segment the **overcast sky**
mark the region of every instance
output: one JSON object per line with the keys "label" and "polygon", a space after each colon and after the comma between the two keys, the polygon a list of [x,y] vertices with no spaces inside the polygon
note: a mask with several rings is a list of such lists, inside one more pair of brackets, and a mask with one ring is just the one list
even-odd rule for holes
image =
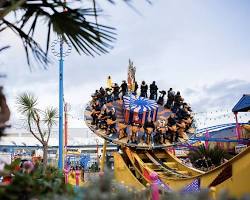
{"label": "overcast sky", "polygon": [[[136,0],[134,6],[141,14],[137,13],[122,2],[115,6],[105,3],[101,4],[106,15],[100,20],[106,24],[117,28],[117,40],[114,44],[114,49],[107,55],[98,56],[94,58],[80,55],[73,51],[65,61],[64,91],[66,101],[72,105],[71,114],[75,119],[70,122],[71,127],[83,127],[82,117],[83,107],[95,89],[99,88],[105,84],[107,76],[111,75],[113,81],[120,83],[126,76],[129,57],[137,66],[136,78],[140,83],[143,79],[150,84],[154,79],[161,89],[168,90],[170,86],[176,91],[180,91],[196,112],[210,110],[214,110],[218,108],[231,109],[243,93],[249,93],[250,85],[249,77],[250,71],[250,25],[250,4],[248,0],[212,0],[208,1],[198,0],[156,0],[153,5],[149,5],[143,0]],[[30,72],[21,43],[14,34],[7,31],[0,33],[0,41],[1,45],[11,44],[11,48],[0,55],[0,71],[7,74],[8,78],[0,80],[5,86],[5,90],[12,112],[13,125],[19,117],[16,113],[15,101],[18,94],[28,91],[38,96],[42,106],[50,105],[58,106],[58,63],[54,62],[47,70],[37,68]],[[42,22],[37,32],[38,40],[44,43],[46,38],[43,29]]]}

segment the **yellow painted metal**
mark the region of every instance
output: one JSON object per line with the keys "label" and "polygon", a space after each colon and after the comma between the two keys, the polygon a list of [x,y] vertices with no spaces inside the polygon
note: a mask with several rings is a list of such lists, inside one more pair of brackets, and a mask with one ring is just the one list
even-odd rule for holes
{"label": "yellow painted metal", "polygon": [[114,174],[115,178],[117,181],[122,183],[126,185],[134,188],[138,190],[141,190],[145,188],[143,184],[139,182],[139,181],[130,170],[124,161],[122,157],[119,153],[115,152],[114,154],[113,152],[114,160]]}
{"label": "yellow painted metal", "polygon": [[177,190],[182,188],[186,185],[190,183],[196,178],[200,178],[201,182],[201,187],[203,188],[207,188],[212,182],[222,171],[226,167],[230,165],[232,165],[232,177],[229,179],[220,184],[215,187],[216,193],[217,194],[222,190],[226,188],[231,195],[239,197],[241,195],[245,193],[249,193],[250,192],[250,188],[248,184],[248,180],[250,180],[250,170],[249,172],[250,164],[250,147],[243,152],[238,155],[226,163],[202,175],[184,179],[171,179],[164,181],[172,188]]}
{"label": "yellow painted metal", "polygon": [[[75,172],[74,171],[70,171],[68,178],[68,182],[70,185],[74,185],[75,187],[76,183],[76,179]],[[79,180],[80,178],[79,185],[80,186],[84,186],[84,182],[81,177],[80,175]]]}
{"label": "yellow painted metal", "polygon": [[188,175],[194,176],[202,174],[204,174],[204,172],[199,170],[192,167],[187,166],[182,163],[182,161],[172,154],[167,151],[166,152],[166,157],[167,161],[171,162],[176,163],[176,168],[182,171],[187,171],[188,173]]}
{"label": "yellow painted metal", "polygon": [[[206,173],[195,176],[188,178],[179,178],[169,177],[159,172],[159,176],[163,182],[169,186],[172,190],[176,191],[180,190],[184,187],[189,184],[195,179],[199,178],[201,183],[201,188],[208,188],[209,186],[223,170],[230,165],[232,166],[232,177],[219,184],[212,188],[213,190],[213,196],[217,196],[222,190],[228,190],[229,194],[235,197],[240,197],[246,193],[250,193],[249,181],[250,179],[250,147],[236,156],[227,162],[220,166]],[[148,165],[144,163],[136,153],[127,148],[125,151],[128,156],[130,160],[134,165],[134,167],[140,171],[147,170],[149,173],[153,171]],[[135,166],[135,162],[138,164]]]}
{"label": "yellow painted metal", "polygon": [[108,141],[104,140],[103,149],[101,163],[100,169],[103,173],[104,169],[106,156],[106,152],[107,142]]}

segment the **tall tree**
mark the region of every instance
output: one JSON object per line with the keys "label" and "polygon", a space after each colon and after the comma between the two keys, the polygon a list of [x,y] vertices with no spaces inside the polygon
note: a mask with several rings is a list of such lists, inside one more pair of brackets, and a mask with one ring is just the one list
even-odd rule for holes
{"label": "tall tree", "polygon": [[30,133],[42,144],[43,150],[43,166],[45,171],[45,167],[46,169],[48,158],[47,156],[48,152],[48,145],[51,133],[52,128],[56,123],[57,113],[57,109],[56,109],[52,107],[45,109],[45,111],[41,110],[37,107],[38,103],[38,99],[33,95],[28,93],[25,93],[18,96],[17,100],[18,110],[26,119],[27,126]]}

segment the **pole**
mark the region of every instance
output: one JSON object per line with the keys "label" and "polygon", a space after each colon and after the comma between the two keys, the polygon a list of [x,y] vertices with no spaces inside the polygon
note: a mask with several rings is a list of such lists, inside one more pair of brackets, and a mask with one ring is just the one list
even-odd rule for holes
{"label": "pole", "polygon": [[97,159],[97,164],[99,167],[99,157],[98,152],[99,148],[98,144],[99,146],[98,141],[98,139],[96,139],[96,145]]}
{"label": "pole", "polygon": [[67,152],[68,136],[68,117],[67,119],[68,111],[68,105],[66,102],[64,105],[64,152],[63,161],[63,165],[65,168],[65,162],[64,164],[66,157],[67,159]]}
{"label": "pole", "polygon": [[210,136],[208,131],[206,128],[205,137],[205,148],[208,149],[209,145],[209,138]]}
{"label": "pole", "polygon": [[61,170],[63,170],[63,39],[61,36],[60,47],[60,53],[59,70],[59,153],[58,168]]}
{"label": "pole", "polygon": [[104,168],[106,156],[106,150],[107,142],[108,141],[104,140],[103,149],[102,155],[101,166],[101,172],[104,172]]}
{"label": "pole", "polygon": [[[63,170],[63,158],[64,150],[63,123],[63,111],[64,113],[63,106],[63,96],[64,98],[63,89],[63,67],[64,69],[63,62],[64,62],[63,57],[64,57],[68,56],[71,51],[72,47],[66,40],[64,43],[64,41],[63,34],[58,39],[53,42],[51,46],[52,52],[56,57],[59,57],[59,142],[58,147],[59,145],[58,160],[58,168],[61,170]],[[59,43],[59,54],[56,48]],[[66,12],[67,10],[65,6],[62,7],[64,7],[63,11]],[[66,5],[66,0],[64,0],[64,4]],[[64,50],[64,45],[66,45],[66,47]]]}
{"label": "pole", "polygon": [[238,118],[237,114],[239,113],[235,112],[234,115],[235,115],[236,125],[236,129],[235,129],[237,138],[238,140],[242,137],[241,136],[239,125]]}
{"label": "pole", "polygon": [[68,139],[68,116],[67,118],[68,112],[68,105],[69,104],[65,103],[64,108],[64,115],[65,119],[64,130],[64,138],[65,152],[67,151]]}

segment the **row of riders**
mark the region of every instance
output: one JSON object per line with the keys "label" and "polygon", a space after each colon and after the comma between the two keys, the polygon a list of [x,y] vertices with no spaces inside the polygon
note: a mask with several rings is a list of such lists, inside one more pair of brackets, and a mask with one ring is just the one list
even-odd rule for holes
{"label": "row of riders", "polygon": [[[191,115],[191,109],[189,105],[185,103],[179,92],[175,93],[171,87],[166,93],[164,90],[159,92],[160,94],[157,103],[172,111],[172,114],[167,118],[160,116],[156,122],[148,121],[143,125],[136,118],[133,123],[129,125],[122,122],[118,122],[116,118],[116,112],[114,107],[110,109],[106,104],[115,101],[119,100],[128,93],[127,88],[127,84],[124,80],[120,87],[116,83],[112,85],[112,89],[108,88],[104,89],[102,87],[93,94],[91,104],[92,110],[91,114],[92,118],[92,125],[95,125],[96,129],[104,129],[107,135],[113,134],[117,134],[119,140],[126,138],[128,143],[141,144],[146,144],[150,145],[165,144],[169,142],[178,142],[178,138],[180,137],[184,139],[188,139],[186,133],[190,127],[193,121],[193,117]],[[154,81],[150,86],[150,99],[156,100],[158,95],[158,88]],[[147,91],[145,88],[145,82],[143,81],[141,85],[141,89],[140,96],[147,97]],[[137,91],[138,87],[131,92],[137,95]],[[164,97],[167,93],[167,102],[164,101]]]}

